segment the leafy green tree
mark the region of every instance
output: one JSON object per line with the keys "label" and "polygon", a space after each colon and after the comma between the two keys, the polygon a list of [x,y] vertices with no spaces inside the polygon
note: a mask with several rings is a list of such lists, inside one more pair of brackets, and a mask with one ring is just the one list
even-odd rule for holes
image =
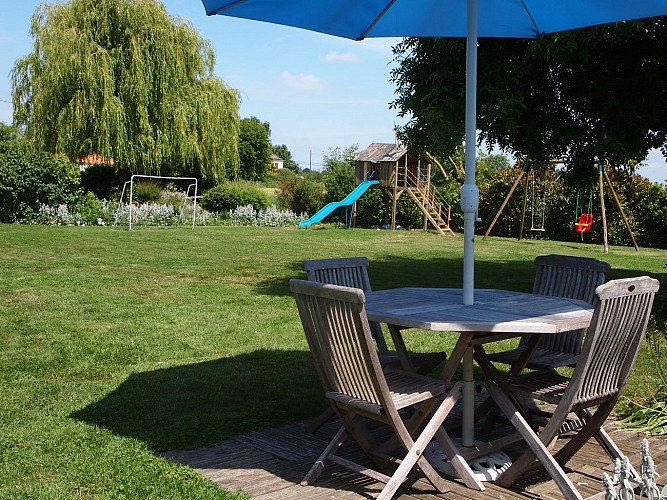
{"label": "leafy green tree", "polygon": [[17,132],[15,127],[8,125],[3,122],[0,122],[0,141],[2,143],[16,140],[17,136]]}
{"label": "leafy green tree", "polygon": [[294,172],[299,172],[300,168],[298,164],[292,159],[292,155],[290,151],[286,145],[282,144],[283,145],[272,145],[272,150],[274,154],[281,158],[284,162],[283,164],[284,168],[288,169]]}
{"label": "leafy green tree", "polygon": [[[324,153],[323,158],[324,167],[323,176],[323,180],[325,187],[324,203],[339,201],[349,194],[355,188],[354,159],[358,152],[356,144],[343,149],[339,147],[333,148]],[[336,210],[329,218],[331,221],[344,222],[346,213],[344,208]]]}
{"label": "leafy green tree", "polygon": [[95,152],[114,161],[117,167],[144,174],[169,174],[196,173],[213,180],[235,175],[238,167],[238,92],[213,75],[215,55],[210,42],[202,38],[187,21],[170,16],[162,3],[156,0],[71,0],[55,4],[42,3],[33,15],[30,32],[34,40],[33,51],[17,61],[11,73],[15,124],[21,127],[36,150],[63,153],[73,159]]}
{"label": "leafy green tree", "polygon": [[239,138],[240,178],[247,180],[258,181],[263,179],[270,170],[272,165],[271,158],[270,130],[267,123],[263,123],[256,117],[242,119],[240,123]]}
{"label": "leafy green tree", "polygon": [[56,156],[43,152],[27,152],[11,148],[0,154],[0,222],[9,223],[30,219],[38,213],[40,204],[55,205],[64,204],[72,207],[82,194],[79,178],[79,168],[62,155]]}
{"label": "leafy green tree", "polygon": [[325,167],[323,172],[326,191],[325,202],[339,201],[352,191],[355,185],[354,160],[358,152],[357,145],[353,145],[344,149],[337,147],[329,150],[323,156],[323,162]]}
{"label": "leafy green tree", "polygon": [[358,153],[358,144],[354,144],[345,148],[338,147],[331,148],[323,154],[324,172],[325,174],[333,169],[337,167],[347,167],[354,168],[354,160]]}
{"label": "leafy green tree", "polygon": [[[591,160],[596,156],[624,165],[631,159],[643,159],[650,148],[667,149],[667,89],[663,84],[667,77],[667,17],[625,22],[549,35],[536,40],[508,39],[479,39],[478,112],[477,126],[481,138],[491,144],[496,143],[516,156],[525,156],[539,163],[554,158],[563,158],[569,166],[589,176]],[[394,48],[398,65],[392,75],[399,96],[393,103],[400,115],[412,117],[399,133],[413,148],[427,150],[434,154],[448,154],[463,142],[465,97],[465,40],[450,38],[408,38]]]}
{"label": "leafy green tree", "polygon": [[0,122],[0,152],[4,152],[13,147],[17,147],[19,135],[16,127],[5,124],[4,122]]}

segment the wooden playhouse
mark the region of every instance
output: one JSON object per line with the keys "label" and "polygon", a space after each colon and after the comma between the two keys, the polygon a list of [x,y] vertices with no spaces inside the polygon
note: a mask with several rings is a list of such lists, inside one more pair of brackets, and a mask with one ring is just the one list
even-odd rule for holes
{"label": "wooden playhouse", "polygon": [[429,223],[441,234],[455,235],[450,227],[451,217],[450,207],[431,184],[431,170],[433,158],[427,156],[422,158],[409,152],[407,146],[399,144],[373,143],[359,153],[355,159],[355,179],[356,185],[368,180],[379,180],[378,187],[383,191],[387,205],[391,204],[391,210],[387,210],[387,220],[384,222],[390,224],[391,229],[396,229],[396,211],[397,201],[402,194],[407,194],[421,210],[424,215],[424,230],[428,227]]}

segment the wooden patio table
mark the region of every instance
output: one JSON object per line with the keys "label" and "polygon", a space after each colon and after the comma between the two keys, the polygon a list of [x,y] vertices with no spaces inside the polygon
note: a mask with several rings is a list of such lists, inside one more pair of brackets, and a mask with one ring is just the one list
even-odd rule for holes
{"label": "wooden patio table", "polygon": [[369,320],[387,324],[404,369],[412,370],[411,362],[400,330],[415,328],[437,332],[453,332],[459,335],[456,345],[448,357],[440,377],[447,381],[451,380],[459,364],[463,359],[463,378],[464,382],[462,426],[462,444],[469,449],[461,455],[468,460],[487,454],[510,442],[495,442],[481,448],[474,440],[474,400],[473,355],[487,376],[498,377],[498,373],[486,358],[482,344],[524,335],[530,334],[522,355],[510,369],[510,373],[520,372],[534,350],[541,335],[558,333],[588,327],[592,318],[593,307],[585,301],[495,289],[476,289],[474,305],[463,305],[463,290],[456,288],[396,288],[366,293],[366,310]]}

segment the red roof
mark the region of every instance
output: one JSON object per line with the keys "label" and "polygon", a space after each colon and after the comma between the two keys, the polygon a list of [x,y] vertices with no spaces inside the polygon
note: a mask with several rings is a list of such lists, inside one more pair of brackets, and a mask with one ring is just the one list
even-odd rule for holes
{"label": "red roof", "polygon": [[105,158],[101,156],[96,153],[91,154],[77,159],[77,163],[82,164],[92,165],[97,164],[106,164],[113,165],[115,161],[111,158]]}

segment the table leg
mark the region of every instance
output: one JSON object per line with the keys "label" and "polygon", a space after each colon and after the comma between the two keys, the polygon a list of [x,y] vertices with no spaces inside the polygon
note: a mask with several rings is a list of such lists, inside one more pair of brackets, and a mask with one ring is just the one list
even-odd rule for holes
{"label": "table leg", "polygon": [[521,354],[510,368],[507,376],[512,376],[520,374],[532,356],[537,347],[541,334],[532,334],[528,336],[525,345],[524,343],[524,348]]}
{"label": "table leg", "polygon": [[400,332],[400,328],[395,325],[388,324],[388,328],[390,332],[395,348],[400,360],[402,369],[407,371],[414,372],[416,371],[410,360],[409,354],[407,348]]}
{"label": "table leg", "polygon": [[473,362],[473,347],[467,347],[463,357],[463,381],[464,385],[463,390],[462,425],[462,445],[466,447],[470,447],[474,446],[474,426],[475,416],[474,387]]}
{"label": "table leg", "polygon": [[454,348],[448,357],[441,373],[441,379],[447,382],[450,382],[454,375],[459,364],[463,358],[466,351],[470,345],[470,342],[473,336],[473,333],[465,332],[460,334],[459,338]]}

